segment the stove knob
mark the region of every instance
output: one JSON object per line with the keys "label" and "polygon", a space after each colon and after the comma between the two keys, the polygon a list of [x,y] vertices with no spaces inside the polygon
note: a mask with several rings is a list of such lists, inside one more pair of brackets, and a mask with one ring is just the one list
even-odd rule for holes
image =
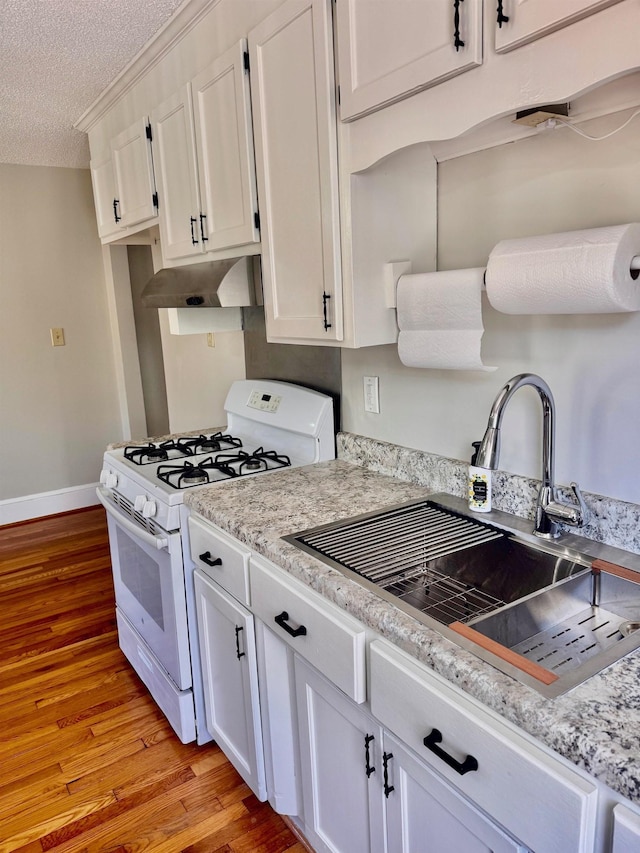
{"label": "stove knob", "polygon": [[134,502],[134,510],[139,513],[143,511],[145,504],[147,500],[145,495],[136,495]]}
{"label": "stove knob", "polygon": [[105,479],[105,484],[107,488],[114,489],[118,486],[118,475],[113,472],[108,472]]}
{"label": "stove knob", "polygon": [[151,518],[156,515],[157,507],[155,501],[150,500],[145,502],[142,510],[142,514],[144,518]]}
{"label": "stove knob", "polygon": [[109,473],[107,469],[102,469],[100,476],[99,481],[101,485],[106,485],[107,481],[107,478]]}

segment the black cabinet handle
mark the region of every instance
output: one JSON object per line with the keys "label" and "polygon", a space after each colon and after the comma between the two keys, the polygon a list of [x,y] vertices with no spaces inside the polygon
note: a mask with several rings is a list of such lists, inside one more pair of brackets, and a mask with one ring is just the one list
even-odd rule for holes
{"label": "black cabinet handle", "polygon": [[118,208],[119,204],[119,199],[114,198],[113,203],[114,219],[117,224],[121,219]]}
{"label": "black cabinet handle", "polygon": [[288,624],[289,615],[287,611],[281,611],[283,612],[274,617],[274,621],[287,632],[290,636],[295,637],[307,635],[307,629],[303,624],[294,629],[291,625]]}
{"label": "black cabinet handle", "polygon": [[394,786],[388,784],[388,765],[389,761],[393,758],[393,754],[384,752],[383,755],[383,772],[384,792],[385,798],[388,798],[391,792],[395,790]]}
{"label": "black cabinet handle", "polygon": [[465,42],[461,39],[460,26],[460,4],[464,0],[454,0],[454,46],[456,51],[465,46]]}
{"label": "black cabinet handle", "polygon": [[211,551],[207,551],[199,555],[199,559],[206,564],[212,567],[222,565],[222,558],[213,558],[210,552]]}
{"label": "black cabinet handle", "polygon": [[497,9],[497,21],[499,28],[502,28],[502,24],[509,22],[509,16],[504,15],[503,6],[503,0],[498,0]]}
{"label": "black cabinet handle", "polygon": [[209,238],[205,235],[205,231],[204,222],[207,218],[206,215],[201,213],[199,216],[200,224],[200,230],[202,242],[206,242]]}
{"label": "black cabinet handle", "polygon": [[365,734],[365,772],[368,779],[371,775],[371,774],[375,772],[375,767],[371,765],[370,760],[370,748],[369,744],[374,740],[374,736],[369,734]]}
{"label": "black cabinet handle", "polygon": [[191,234],[192,244],[196,246],[199,242],[196,237],[194,227],[197,223],[197,218],[193,217],[190,217],[190,222]]}
{"label": "black cabinet handle", "polygon": [[241,631],[243,631],[243,626],[235,626],[235,630],[236,650],[237,659],[240,660],[244,655],[245,657],[245,652],[240,652],[240,647],[239,636]]}
{"label": "black cabinet handle", "polygon": [[322,298],[323,304],[323,326],[325,331],[327,331],[331,328],[332,324],[328,322],[328,302],[331,298],[331,295],[324,292]]}
{"label": "black cabinet handle", "polygon": [[459,762],[440,747],[436,745],[442,741],[442,734],[438,729],[433,728],[430,734],[424,738],[423,742],[424,746],[431,751],[459,774],[463,775],[469,772],[478,770],[478,763],[474,756],[467,755],[463,762]]}

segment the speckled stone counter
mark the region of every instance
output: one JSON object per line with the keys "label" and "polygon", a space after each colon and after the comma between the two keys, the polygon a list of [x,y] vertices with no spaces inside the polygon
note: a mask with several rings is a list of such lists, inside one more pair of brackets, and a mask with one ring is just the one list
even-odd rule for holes
{"label": "speckled stone counter", "polygon": [[640,651],[630,655],[563,696],[549,701],[462,649],[362,587],[281,539],[285,535],[443,490],[441,482],[430,488],[385,475],[341,459],[197,489],[185,495],[185,504],[313,588],[455,684],[627,798],[640,803]]}

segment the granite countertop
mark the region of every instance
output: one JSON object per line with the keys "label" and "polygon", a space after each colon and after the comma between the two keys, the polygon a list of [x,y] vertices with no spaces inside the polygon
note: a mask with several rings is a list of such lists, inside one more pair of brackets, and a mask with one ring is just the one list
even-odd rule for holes
{"label": "granite countertop", "polygon": [[422,498],[435,490],[384,475],[344,460],[337,460],[238,480],[190,491],[184,498],[189,507],[274,562],[489,707],[630,800],[640,803],[640,651],[633,653],[562,696],[549,700],[504,674],[318,560],[282,540],[282,536],[405,501]]}

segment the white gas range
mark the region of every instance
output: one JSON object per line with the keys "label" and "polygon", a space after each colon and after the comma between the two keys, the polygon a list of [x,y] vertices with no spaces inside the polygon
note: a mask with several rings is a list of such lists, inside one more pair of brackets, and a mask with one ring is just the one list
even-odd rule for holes
{"label": "white gas range", "polygon": [[233,383],[225,401],[228,425],[220,431],[183,435],[106,451],[97,496],[107,511],[120,646],[183,742],[211,740],[206,730],[199,658],[192,562],[188,550],[187,520],[189,511],[182,503],[188,489],[215,487],[230,479],[267,473],[335,458],[333,400],[325,395],[293,384],[262,380],[244,380]]}

